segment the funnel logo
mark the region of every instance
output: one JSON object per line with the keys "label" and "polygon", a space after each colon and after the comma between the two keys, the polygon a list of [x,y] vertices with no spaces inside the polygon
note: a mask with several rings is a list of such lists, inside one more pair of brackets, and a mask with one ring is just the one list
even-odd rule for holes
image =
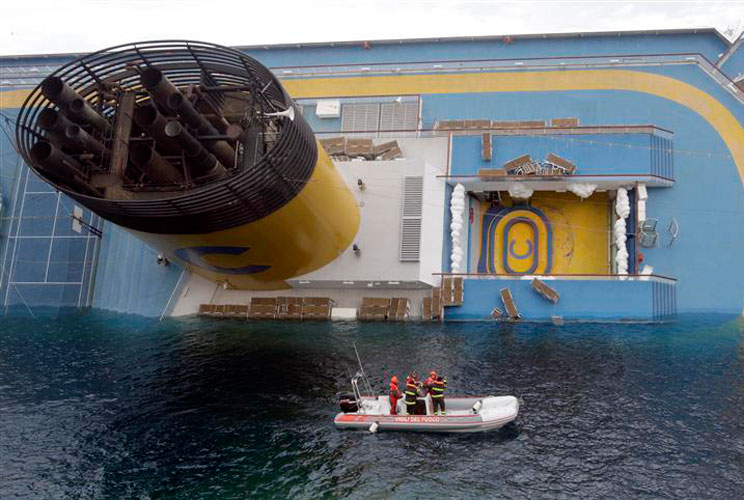
{"label": "funnel logo", "polygon": [[[183,248],[175,250],[175,255],[180,259],[189,264],[212,271],[225,274],[253,274],[265,271],[271,267],[267,265],[259,265],[253,264],[236,267],[228,267],[213,264],[206,260],[209,258],[218,258],[221,256],[239,256],[244,257],[250,247],[216,246],[199,246],[195,247]],[[237,259],[243,261],[244,259]]]}
{"label": "funnel logo", "polygon": [[549,221],[541,211],[533,207],[519,205],[514,207],[489,209],[483,216],[481,254],[477,272],[503,274],[546,274],[550,272],[552,256],[551,229]]}

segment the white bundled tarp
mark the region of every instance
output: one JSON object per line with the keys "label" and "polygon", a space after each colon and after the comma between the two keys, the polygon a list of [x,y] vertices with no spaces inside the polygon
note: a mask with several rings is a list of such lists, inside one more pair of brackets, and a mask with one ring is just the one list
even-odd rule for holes
{"label": "white bundled tarp", "polygon": [[527,186],[523,184],[519,183],[515,183],[508,186],[508,191],[511,197],[515,199],[528,199],[534,194],[534,190]]}
{"label": "white bundled tarp", "polygon": [[627,190],[623,188],[619,188],[617,191],[617,194],[615,206],[615,210],[618,216],[622,217],[624,219],[628,218],[630,211],[630,203],[628,195]]}
{"label": "white bundled tarp", "polygon": [[451,219],[450,230],[452,245],[450,260],[451,260],[451,270],[454,274],[463,272],[463,257],[464,255],[462,237],[464,228],[465,198],[465,187],[461,184],[457,184],[452,193],[450,204]]}
{"label": "white bundled tarp", "polygon": [[619,217],[615,222],[613,226],[613,236],[617,251],[615,255],[615,259],[616,273],[622,275],[628,274],[628,262],[629,256],[626,244],[627,238],[627,227],[626,220],[630,213],[630,204],[627,190],[623,188],[618,188],[615,204],[615,211]]}
{"label": "white bundled tarp", "polygon": [[591,196],[597,188],[598,186],[594,184],[586,183],[572,183],[567,185],[567,190],[571,192],[581,198],[585,199]]}

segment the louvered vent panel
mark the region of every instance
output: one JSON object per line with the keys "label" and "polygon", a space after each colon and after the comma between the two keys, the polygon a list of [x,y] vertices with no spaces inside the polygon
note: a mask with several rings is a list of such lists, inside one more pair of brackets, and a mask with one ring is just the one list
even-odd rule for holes
{"label": "louvered vent panel", "polygon": [[379,128],[380,112],[380,104],[342,104],[342,131],[347,132],[377,132]]}
{"label": "louvered vent panel", "polygon": [[404,177],[403,196],[401,224],[400,257],[400,261],[409,262],[418,262],[420,258],[421,222],[423,195],[423,177]]}
{"label": "louvered vent panel", "polygon": [[381,104],[380,113],[380,121],[379,128],[381,137],[400,135],[389,131],[414,131],[417,129],[418,111],[418,102],[408,102],[406,103],[387,103]]}

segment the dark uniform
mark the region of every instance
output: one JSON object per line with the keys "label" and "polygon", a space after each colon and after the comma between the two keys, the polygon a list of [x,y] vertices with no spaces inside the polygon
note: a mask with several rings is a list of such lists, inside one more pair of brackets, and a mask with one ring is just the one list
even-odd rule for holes
{"label": "dark uniform", "polygon": [[446,411],[444,397],[444,393],[446,388],[447,380],[441,376],[438,376],[431,389],[431,394],[433,406],[433,411],[434,415],[440,415],[440,409],[441,411],[441,415],[446,415]]}
{"label": "dark uniform", "polygon": [[414,415],[416,407],[418,390],[415,379],[411,377],[407,377],[406,381],[405,396],[405,402],[408,415]]}

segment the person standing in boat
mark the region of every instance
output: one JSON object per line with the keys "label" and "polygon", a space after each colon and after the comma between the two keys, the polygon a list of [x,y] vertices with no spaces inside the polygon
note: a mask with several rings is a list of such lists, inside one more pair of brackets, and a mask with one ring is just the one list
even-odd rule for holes
{"label": "person standing in boat", "polygon": [[406,379],[405,396],[405,401],[407,413],[408,415],[412,415],[416,414],[415,410],[416,408],[418,392],[418,376],[416,372],[411,372]]}
{"label": "person standing in boat", "polygon": [[399,389],[399,381],[397,376],[393,375],[391,378],[390,383],[389,397],[390,405],[390,415],[397,415],[397,404],[398,400],[402,397],[402,393]]}
{"label": "person standing in boat", "polygon": [[432,370],[429,375],[429,376],[424,383],[423,386],[425,390],[425,394],[433,394],[432,389],[436,381],[437,376],[437,372],[434,370]]}
{"label": "person standing in boat", "polygon": [[446,388],[447,380],[440,375],[436,379],[431,389],[431,394],[433,406],[433,415],[446,415],[446,410],[444,397],[444,393]]}

